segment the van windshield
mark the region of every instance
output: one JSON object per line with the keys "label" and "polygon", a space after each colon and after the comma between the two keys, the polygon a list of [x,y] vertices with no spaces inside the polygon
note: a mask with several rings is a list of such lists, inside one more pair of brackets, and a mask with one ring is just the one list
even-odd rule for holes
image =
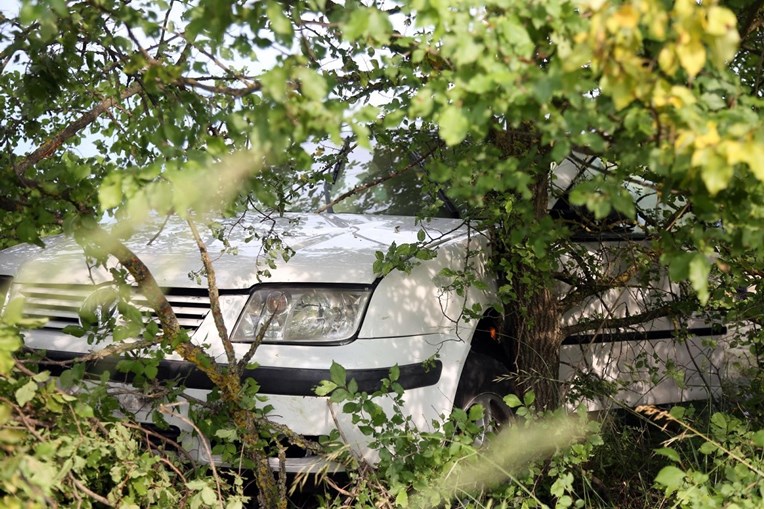
{"label": "van windshield", "polygon": [[372,151],[356,147],[347,151],[344,157],[336,157],[336,163],[323,167],[320,184],[311,186],[303,186],[297,193],[301,196],[294,203],[294,208],[303,211],[339,213],[397,215],[401,216],[460,217],[458,206],[446,195],[443,189],[430,178],[423,162],[426,158],[416,153],[398,148],[377,146]]}

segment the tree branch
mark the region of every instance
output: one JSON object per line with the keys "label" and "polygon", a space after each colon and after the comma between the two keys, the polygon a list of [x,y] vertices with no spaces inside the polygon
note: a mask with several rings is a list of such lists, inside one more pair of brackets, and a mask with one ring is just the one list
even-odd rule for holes
{"label": "tree branch", "polygon": [[670,315],[675,311],[677,303],[669,303],[662,306],[641,313],[620,318],[600,318],[583,321],[568,326],[562,327],[562,336],[565,337],[593,330],[598,331],[621,328],[640,324],[652,320]]}
{"label": "tree branch", "polygon": [[78,489],[83,492],[90,497],[95,501],[107,507],[115,507],[109,500],[95,492],[91,490],[84,484],[70,471],[67,475],[76,487]]}
{"label": "tree branch", "polygon": [[739,35],[742,41],[748,37],[753,32],[763,25],[763,6],[761,2],[753,1],[748,10],[742,13],[741,20],[742,21],[739,25]]}
{"label": "tree branch", "polygon": [[226,328],[220,306],[220,298],[216,280],[215,272],[206,247],[193,220],[190,217],[187,221],[200,253],[208,283],[208,291],[210,299],[211,310],[218,334],[223,344],[226,355],[229,368],[230,371],[236,369],[236,360],[235,353]]}
{"label": "tree branch", "polygon": [[234,97],[242,97],[261,90],[262,87],[260,82],[254,82],[245,87],[240,88],[217,85],[210,85],[203,83],[196,79],[188,77],[182,77],[177,81],[180,83],[194,88],[198,88],[208,92],[227,95]]}
{"label": "tree branch", "polygon": [[130,86],[121,92],[119,98],[108,98],[103,100],[91,109],[28,155],[20,162],[14,165],[14,170],[20,182],[28,187],[36,187],[31,180],[27,179],[25,175],[29,168],[51,155],[65,142],[74,136],[80,131],[92,123],[101,115],[120,102],[140,92],[141,88],[137,82]]}
{"label": "tree branch", "polygon": [[119,263],[132,275],[149,305],[156,313],[160,323],[165,341],[170,341],[175,351],[187,361],[193,364],[207,376],[216,386],[220,387],[228,400],[235,401],[240,389],[240,381],[238,377],[227,377],[221,370],[212,358],[200,347],[192,343],[187,339],[181,341],[181,328],[175,313],[151,272],[144,262],[119,240],[101,227],[97,225],[90,240],[116,258]]}

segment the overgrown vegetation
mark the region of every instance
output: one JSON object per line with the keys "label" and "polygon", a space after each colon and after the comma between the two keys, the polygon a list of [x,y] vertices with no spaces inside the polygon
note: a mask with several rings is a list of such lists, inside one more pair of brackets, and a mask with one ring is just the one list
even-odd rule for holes
{"label": "overgrown vegetation", "polygon": [[[480,2],[414,0],[410,2],[308,0],[295,2],[60,0],[23,0],[16,11],[0,12],[0,144],[0,245],[44,244],[52,233],[75,237],[90,267],[110,268],[123,321],[101,324],[84,310],[71,332],[101,346],[110,337],[119,341],[76,362],[46,359],[24,349],[24,334],[42,324],[23,315],[22,301],[4,302],[0,342],[0,505],[11,507],[196,507],[289,506],[287,473],[270,471],[267,458],[283,458],[288,447],[322,455],[349,468],[347,483],[320,475],[320,495],[308,505],[339,507],[453,506],[478,507],[762,507],[763,136],[762,5],[758,2],[503,0]],[[337,364],[318,394],[342,405],[380,457],[376,463],[354,456],[338,433],[314,442],[271,420],[268,398],[252,380],[240,376],[251,366],[261,335],[244,357],[236,358],[218,303],[214,255],[206,251],[200,218],[203,212],[233,215],[248,209],[282,211],[296,204],[329,211],[340,203],[323,198],[356,147],[384,147],[385,168],[344,193],[350,198],[378,188],[393,211],[410,196],[390,184],[416,173],[425,202],[417,214],[424,221],[451,201],[491,239],[498,302],[463,310],[466,321],[497,315],[500,357],[510,359],[518,394],[504,398],[516,415],[512,426],[492,440],[483,440],[481,407],[455,411],[428,431],[418,430],[400,410],[404,394],[394,369],[376,393],[362,392]],[[724,392],[709,391],[707,405],[623,410],[630,417],[562,415],[558,370],[560,347],[568,337],[631,331],[650,319],[667,319],[679,339],[687,336],[692,316],[742,331],[731,346],[747,351],[752,362]],[[173,215],[184,218],[200,252],[203,270],[191,275],[206,286],[226,362],[218,365],[207,350],[191,342],[148,267],[124,242],[148,220]],[[209,379],[214,391],[205,403],[183,395],[181,383],[156,381],[157,365],[172,354],[192,364]],[[138,422],[106,389],[109,378],[86,372],[112,354],[130,357],[108,370],[125,374],[134,397],[147,406],[154,428]],[[434,258],[423,233],[418,242],[379,251],[373,270],[382,276]],[[251,240],[263,244],[269,260],[259,278],[294,254],[288,239],[253,233]],[[483,283],[471,265],[439,275],[443,288],[460,296]],[[574,394],[607,401],[620,387],[583,377]],[[557,164],[574,153],[582,170],[564,186],[552,178]],[[174,419],[191,425],[196,442],[179,444],[165,437]],[[642,241],[591,250],[581,241],[627,240],[637,231]],[[627,313],[604,296],[624,293],[641,304]],[[131,304],[131,287],[138,287],[151,312]],[[219,224],[212,233],[234,252]],[[603,301],[597,316],[580,310]],[[221,456],[225,470],[204,460]]]}

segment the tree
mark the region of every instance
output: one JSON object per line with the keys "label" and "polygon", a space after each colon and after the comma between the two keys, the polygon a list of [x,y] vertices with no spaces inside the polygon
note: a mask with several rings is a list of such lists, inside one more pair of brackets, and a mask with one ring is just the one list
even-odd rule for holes
{"label": "tree", "polygon": [[[763,208],[762,6],[753,1],[731,4],[732,10],[714,2],[635,0],[618,3],[554,1],[430,2],[346,2],[344,6],[321,0],[249,3],[202,0],[198,2],[24,1],[18,14],[2,14],[0,97],[6,114],[1,122],[0,243],[43,242],[46,233],[99,231],[95,221],[104,214],[140,220],[148,211],[183,214],[198,203],[192,190],[195,180],[213,178],[228,211],[243,207],[252,198],[277,209],[294,198],[285,180],[301,175],[305,182],[322,182],[331,176],[312,170],[313,146],[327,140],[339,149],[325,158],[327,170],[345,156],[344,137],[364,146],[371,142],[405,143],[433,184],[447,186],[491,232],[502,300],[503,329],[512,346],[523,387],[534,389],[543,406],[556,405],[557,354],[566,335],[600,332],[662,316],[681,318],[697,312],[762,323]],[[606,312],[597,320],[564,322],[571,310],[614,289],[631,290],[666,273],[678,286],[670,293],[657,287],[640,311],[627,316]],[[574,241],[580,233],[619,235],[638,223],[647,237],[627,265],[600,265]],[[141,264],[111,235],[104,233],[91,253],[115,255],[147,290],[159,312],[165,304]],[[593,176],[561,191],[552,188],[551,167],[574,152]],[[625,186],[633,184],[654,192],[658,206],[635,204]],[[177,336],[177,322],[165,306],[166,337]],[[568,207],[548,214],[548,198],[552,192]],[[189,360],[202,355],[181,345],[175,347]]]}

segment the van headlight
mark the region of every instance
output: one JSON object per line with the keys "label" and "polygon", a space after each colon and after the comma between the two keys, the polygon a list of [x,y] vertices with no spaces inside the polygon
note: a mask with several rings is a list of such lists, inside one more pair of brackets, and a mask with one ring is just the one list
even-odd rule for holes
{"label": "van headlight", "polygon": [[232,342],[241,343],[249,343],[255,341],[259,333],[263,333],[263,343],[339,343],[353,339],[357,333],[371,293],[371,287],[261,287],[252,293],[231,335]]}
{"label": "van headlight", "polygon": [[8,300],[9,300],[10,290],[13,280],[11,276],[0,275],[0,312],[2,312]]}

